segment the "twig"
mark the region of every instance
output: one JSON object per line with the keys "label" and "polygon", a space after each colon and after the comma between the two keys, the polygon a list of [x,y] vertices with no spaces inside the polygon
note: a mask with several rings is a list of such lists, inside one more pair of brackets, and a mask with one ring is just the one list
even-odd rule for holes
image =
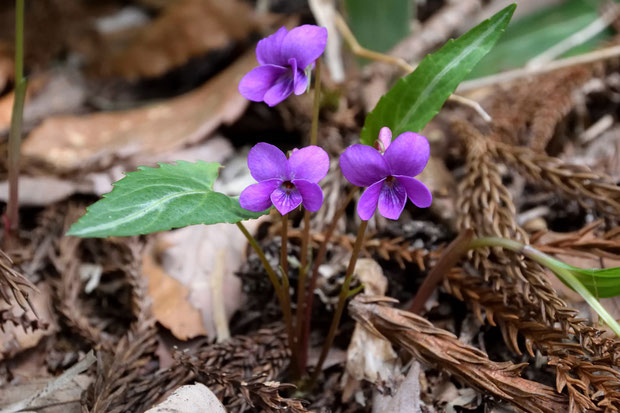
{"label": "twig", "polygon": [[526,63],[526,68],[535,69],[541,67],[567,52],[574,47],[586,42],[606,29],[620,14],[620,8],[615,4],[611,4],[604,14],[598,18],[581,30],[564,39],[550,48],[546,50]]}
{"label": "twig", "polygon": [[454,265],[456,265],[463,255],[467,252],[469,244],[473,237],[473,230],[467,228],[456,237],[444,250],[433,269],[429,273],[418,290],[410,306],[409,311],[415,314],[419,314],[428,299],[438,284],[440,284],[444,277]]}
{"label": "twig", "polygon": [[[335,20],[336,26],[350,48],[352,52],[358,56],[372,60],[386,63],[400,68],[403,73],[408,74],[414,71],[415,67],[407,63],[404,59],[370,50],[361,46],[348,26],[341,15],[335,12]],[[465,97],[452,94],[448,100],[468,107],[472,109],[483,118],[486,122],[490,122],[492,118],[482,107],[479,103]]]}
{"label": "twig", "polygon": [[489,76],[462,82],[457,89],[457,92],[464,92],[500,83],[504,83],[528,76],[546,73],[560,69],[579,65],[591,63],[620,56],[620,45],[610,47],[597,50],[592,52],[553,61],[542,67],[530,68],[526,67],[512,70]]}
{"label": "twig", "polygon": [[96,360],[92,349],[83,359],[68,369],[55,379],[49,381],[47,385],[40,391],[32,395],[1,410],[0,413],[13,413],[21,411],[29,407],[35,400],[44,398],[53,392],[58,390],[61,388],[76,376],[90,367]]}

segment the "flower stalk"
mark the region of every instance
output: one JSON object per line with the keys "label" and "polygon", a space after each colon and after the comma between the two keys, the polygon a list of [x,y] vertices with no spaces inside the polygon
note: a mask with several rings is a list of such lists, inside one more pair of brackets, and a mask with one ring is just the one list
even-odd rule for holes
{"label": "flower stalk", "polygon": [[19,224],[19,198],[18,189],[20,154],[21,140],[23,117],[23,111],[27,86],[27,80],[24,76],[24,26],[25,0],[16,0],[16,15],[15,68],[15,89],[9,137],[8,164],[9,196],[8,200],[6,217],[9,234],[17,229]]}
{"label": "flower stalk", "polygon": [[294,347],[293,338],[292,314],[290,306],[290,300],[287,302],[285,293],[276,273],[265,256],[264,252],[256,240],[242,223],[243,222],[237,222],[236,224],[259,257],[268,275],[268,277],[273,286],[281,308],[283,315],[288,338],[288,343],[292,352]]}
{"label": "flower stalk", "polygon": [[320,356],[310,381],[310,387],[313,387],[321,371],[326,358],[333,343],[347,300],[352,294],[350,287],[353,277],[356,263],[364,240],[364,235],[369,221],[362,221],[359,226],[357,236],[345,276],[344,282],[340,292],[336,310],[334,314],[326,340],[324,343]]}
{"label": "flower stalk", "polygon": [[[298,278],[297,295],[296,321],[295,325],[296,349],[296,358],[295,356],[296,369],[299,376],[303,374],[306,366],[305,359],[306,350],[303,346],[303,327],[305,322],[304,317],[306,314],[305,308],[308,303],[306,302],[312,294],[312,290],[306,292],[306,281],[308,270],[308,249],[310,234],[310,218],[311,212],[305,208],[303,219],[303,228],[300,258],[300,270]],[[313,109],[310,139],[310,146],[317,146],[320,102],[320,58],[316,60],[313,101]]]}
{"label": "flower stalk", "polygon": [[345,212],[347,207],[357,192],[357,188],[353,188],[348,194],[344,201],[335,213],[330,224],[325,233],[325,236],[319,247],[319,249],[312,265],[312,272],[309,283],[307,299],[305,305],[303,317],[303,327],[301,335],[299,339],[299,354],[301,371],[305,370],[307,363],[307,356],[309,344],[309,338],[312,315],[312,310],[314,298],[314,292],[318,278],[318,271],[326,256],[327,250],[327,246],[331,238],[339,220]]}

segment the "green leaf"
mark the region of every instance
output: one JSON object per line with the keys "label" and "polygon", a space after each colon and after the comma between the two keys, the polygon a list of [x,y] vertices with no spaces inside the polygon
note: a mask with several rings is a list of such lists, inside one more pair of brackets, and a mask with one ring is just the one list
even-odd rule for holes
{"label": "green leaf", "polygon": [[252,212],[242,209],[237,199],[214,191],[213,186],[221,166],[217,163],[179,161],[175,164],[160,164],[157,168],[139,167],[139,171],[127,173],[125,177],[114,184],[114,189],[93,205],[87,208],[87,213],[72,226],[67,235],[87,237],[127,236],[144,234],[199,224],[234,223],[244,220],[257,218],[269,212]]}
{"label": "green leaf", "polygon": [[561,262],[562,267],[572,272],[575,276],[591,293],[600,298],[608,298],[620,295],[620,267],[607,268],[603,269],[586,269],[572,266],[565,263]]}
{"label": "green leaf", "polygon": [[513,4],[500,11],[490,19],[483,22],[456,40],[450,40],[438,51],[425,57],[414,72],[399,80],[393,88],[381,98],[374,109],[366,118],[361,134],[361,143],[371,145],[377,139],[380,128],[384,126],[391,127],[394,138],[406,131],[419,132],[439,111],[444,103],[460,83],[483,57],[487,54],[503,33],[517,5]]}
{"label": "green leaf", "polygon": [[349,22],[351,29],[360,45],[374,51],[385,52],[391,48],[409,33],[410,27],[410,21],[412,17],[412,0],[346,0],[345,5]]}
{"label": "green leaf", "polygon": [[[568,0],[546,7],[513,22],[507,29],[505,33],[492,50],[474,69],[468,78],[477,78],[497,73],[504,70],[521,67],[530,60],[568,37],[584,28],[600,17],[599,9],[601,5],[600,2],[587,0]],[[595,49],[611,39],[615,34],[615,30],[607,29],[593,38],[575,47],[563,56],[568,56],[584,53]]]}

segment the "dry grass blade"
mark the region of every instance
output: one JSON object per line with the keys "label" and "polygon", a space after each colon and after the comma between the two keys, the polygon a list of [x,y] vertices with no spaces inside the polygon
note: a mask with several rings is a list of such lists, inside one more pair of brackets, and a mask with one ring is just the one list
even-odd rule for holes
{"label": "dry grass blade", "polygon": [[355,298],[349,305],[349,309],[354,318],[365,327],[395,344],[400,346],[420,361],[438,366],[448,371],[479,391],[492,394],[510,403],[522,411],[534,413],[568,411],[568,397],[555,393],[554,388],[521,378],[519,373],[525,365],[508,362],[492,362],[485,353],[473,347],[463,344],[451,333],[435,327],[425,319],[408,312],[391,308],[385,304],[394,300],[384,297],[371,297],[362,295]]}
{"label": "dry grass blade", "polygon": [[[400,237],[385,237],[369,236],[364,242],[362,249],[370,255],[377,255],[386,260],[395,260],[401,268],[405,268],[406,263],[414,263],[422,270],[426,270],[426,261],[433,259],[438,257],[441,251],[437,250],[430,251],[413,247],[411,241]],[[347,234],[341,234],[331,236],[331,243],[339,245],[351,251],[355,240],[355,236]],[[321,232],[315,232],[311,234],[311,244],[313,248],[318,248],[325,237],[325,233]],[[289,230],[289,239],[300,240],[303,232],[299,230]]]}
{"label": "dry grass blade", "polygon": [[[10,305],[14,299],[22,309],[26,312],[30,309],[36,316],[36,313],[28,297],[31,292],[37,292],[37,287],[23,275],[14,269],[12,260],[4,251],[0,250],[0,299]],[[1,327],[1,318],[0,325]]]}
{"label": "dry grass blade", "polygon": [[511,146],[497,142],[488,146],[489,152],[496,158],[508,165],[517,167],[530,182],[537,185],[542,185],[548,189],[558,193],[570,200],[576,200],[586,208],[593,208],[606,215],[616,218],[620,217],[620,186],[609,176],[593,172],[584,166],[568,164],[561,160],[526,148]]}
{"label": "dry grass blade", "polygon": [[539,232],[532,237],[532,242],[538,250],[551,254],[557,254],[591,256],[599,258],[607,258],[616,260],[620,260],[620,228],[615,228],[606,232],[599,231],[604,221],[598,220],[587,225],[583,228],[577,231],[566,233],[553,234],[553,238],[548,240],[544,239],[546,234],[545,232]]}

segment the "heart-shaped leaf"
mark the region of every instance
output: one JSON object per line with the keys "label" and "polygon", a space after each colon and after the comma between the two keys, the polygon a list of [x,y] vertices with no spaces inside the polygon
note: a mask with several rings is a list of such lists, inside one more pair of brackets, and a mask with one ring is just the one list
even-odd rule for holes
{"label": "heart-shaped leaf", "polygon": [[199,224],[234,223],[244,220],[256,218],[269,212],[251,212],[240,207],[238,199],[212,190],[220,167],[218,163],[179,161],[175,164],[159,164],[159,167],[138,167],[139,171],[127,173],[125,177],[114,184],[114,189],[93,205],[87,208],[87,213],[72,226],[67,235],[86,237],[127,236],[144,234]]}

